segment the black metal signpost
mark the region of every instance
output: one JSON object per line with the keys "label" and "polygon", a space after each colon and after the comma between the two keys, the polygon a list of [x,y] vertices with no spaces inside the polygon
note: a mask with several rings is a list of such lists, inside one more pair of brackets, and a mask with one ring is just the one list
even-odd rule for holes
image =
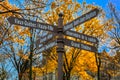
{"label": "black metal signpost", "polygon": [[63,29],[63,17],[62,19],[63,14],[59,14],[58,25],[57,33],[58,33],[57,43],[58,47],[57,49],[58,57],[58,80],[63,80],[63,60],[64,46],[64,42],[63,38],[64,40]]}
{"label": "black metal signpost", "polygon": [[[59,14],[58,25],[58,26],[56,30],[56,26],[48,24],[42,23],[37,22],[24,19],[12,17],[9,17],[8,20],[11,24],[21,25],[22,26],[34,28],[43,30],[53,32],[49,34],[48,35],[41,38],[36,41],[36,46],[37,48],[36,53],[40,53],[46,50],[55,46],[57,46],[58,60],[58,80],[63,80],[63,61],[64,45],[65,45],[77,48],[83,49],[88,51],[97,52],[97,48],[93,46],[78,42],[67,39],[64,39],[64,35],[65,35],[79,39],[87,41],[93,43],[97,44],[98,42],[97,38],[90,36],[80,33],[73,31],[69,30],[91,19],[97,16],[99,11],[97,8],[95,9],[94,9],[87,13],[81,16],[69,23],[63,26],[63,14]],[[57,40],[50,40],[55,36],[57,36]],[[55,35],[56,34],[58,35]]]}

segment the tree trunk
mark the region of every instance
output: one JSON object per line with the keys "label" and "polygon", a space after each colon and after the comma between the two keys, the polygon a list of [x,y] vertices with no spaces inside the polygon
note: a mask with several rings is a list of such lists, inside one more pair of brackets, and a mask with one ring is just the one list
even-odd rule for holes
{"label": "tree trunk", "polygon": [[100,66],[98,66],[98,80],[100,80]]}
{"label": "tree trunk", "polygon": [[109,78],[108,76],[109,79],[107,80],[111,80],[111,76],[112,75],[108,74]]}
{"label": "tree trunk", "polygon": [[99,60],[98,64],[99,63],[97,66],[98,66],[98,80],[100,80],[100,73],[101,61],[100,57],[98,57],[98,62]]}
{"label": "tree trunk", "polygon": [[34,29],[30,28],[30,36],[31,34],[30,41],[30,57],[29,55],[30,63],[30,67],[29,76],[29,80],[32,80],[32,63],[33,59],[32,61],[33,55],[33,40],[32,33],[33,35],[33,30]]}
{"label": "tree trunk", "polygon": [[19,73],[18,76],[18,80],[22,80],[22,73]]}
{"label": "tree trunk", "polygon": [[70,80],[70,72],[66,72],[68,73],[64,73],[63,80]]}
{"label": "tree trunk", "polygon": [[70,72],[68,72],[66,78],[67,76],[67,80],[70,80]]}

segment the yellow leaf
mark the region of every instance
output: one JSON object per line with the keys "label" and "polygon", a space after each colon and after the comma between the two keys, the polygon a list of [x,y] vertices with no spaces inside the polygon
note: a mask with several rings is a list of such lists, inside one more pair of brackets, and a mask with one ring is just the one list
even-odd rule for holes
{"label": "yellow leaf", "polygon": [[15,31],[19,31],[20,33],[21,29],[21,26],[19,26],[15,25],[14,28]]}
{"label": "yellow leaf", "polygon": [[56,7],[56,3],[54,2],[52,2],[51,7],[51,9],[54,9]]}

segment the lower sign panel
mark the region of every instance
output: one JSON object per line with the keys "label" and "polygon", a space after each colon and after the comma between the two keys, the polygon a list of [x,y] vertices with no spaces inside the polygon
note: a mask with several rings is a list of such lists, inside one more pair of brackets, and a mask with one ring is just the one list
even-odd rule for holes
{"label": "lower sign panel", "polygon": [[93,52],[97,52],[97,48],[96,47],[85,44],[78,42],[73,41],[68,39],[65,39],[65,45],[77,48],[89,51]]}
{"label": "lower sign panel", "polygon": [[36,50],[37,55],[38,54],[44,51],[57,45],[57,43],[55,39],[54,41],[52,41],[47,44],[42,46],[43,47],[38,48],[38,50]]}

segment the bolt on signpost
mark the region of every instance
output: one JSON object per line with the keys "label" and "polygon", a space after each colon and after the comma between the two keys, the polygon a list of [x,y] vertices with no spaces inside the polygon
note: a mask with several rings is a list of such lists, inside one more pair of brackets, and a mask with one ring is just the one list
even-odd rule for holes
{"label": "bolt on signpost", "polygon": [[[98,42],[97,38],[90,36],[80,33],[70,30],[71,29],[91,19],[97,16],[99,11],[97,8],[95,9],[94,9],[87,13],[79,17],[71,22],[68,23],[63,26],[63,14],[59,13],[58,26],[56,30],[56,26],[44,23],[37,22],[24,19],[12,17],[9,17],[8,20],[11,24],[21,25],[21,26],[33,28],[39,29],[47,31],[48,31],[52,32],[46,36],[45,36],[41,38],[36,41],[36,53],[38,54],[46,50],[55,46],[57,46],[58,60],[58,80],[63,80],[63,53],[65,52],[64,49],[64,45],[70,46],[73,47],[80,49],[86,50],[88,51],[97,52],[97,48],[94,46],[89,45],[82,43],[67,39],[64,39],[64,35],[76,38],[82,40],[90,42],[96,44],[98,44]],[[57,39],[57,43],[56,40],[52,40],[54,36],[55,36],[59,37]],[[32,77],[31,78],[30,76],[30,80],[32,80]],[[32,76],[32,74],[33,73],[29,74]],[[56,34],[57,32],[57,36]],[[30,71],[32,72],[32,70]]]}

